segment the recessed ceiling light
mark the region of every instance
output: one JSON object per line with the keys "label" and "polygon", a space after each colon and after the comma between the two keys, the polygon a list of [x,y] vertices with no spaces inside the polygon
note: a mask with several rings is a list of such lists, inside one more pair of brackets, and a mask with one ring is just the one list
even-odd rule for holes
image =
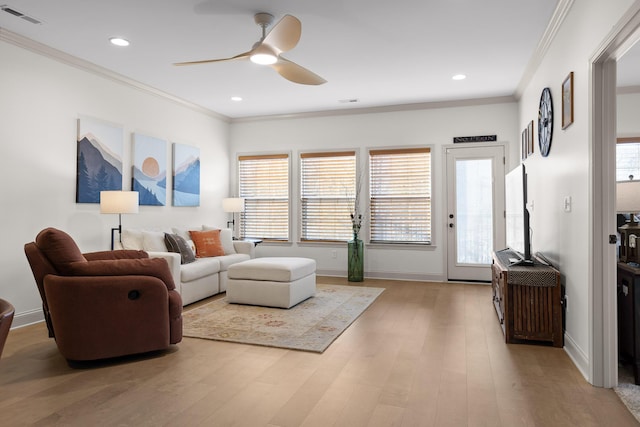
{"label": "recessed ceiling light", "polygon": [[467,76],[464,74],[457,74],[452,77],[453,80],[462,80],[466,79]]}
{"label": "recessed ceiling light", "polygon": [[238,102],[243,100],[243,98],[239,96],[232,96],[231,99],[233,101]]}
{"label": "recessed ceiling light", "polygon": [[112,43],[112,44],[118,46],[125,47],[130,45],[130,43],[128,40],[121,38],[117,37],[113,37],[108,40]]}

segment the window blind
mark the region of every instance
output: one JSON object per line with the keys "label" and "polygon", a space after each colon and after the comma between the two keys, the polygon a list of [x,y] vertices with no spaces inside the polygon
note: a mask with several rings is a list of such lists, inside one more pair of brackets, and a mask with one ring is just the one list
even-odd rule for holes
{"label": "window blind", "polygon": [[616,147],[616,181],[628,181],[631,174],[634,180],[640,179],[640,137],[635,138],[619,138]]}
{"label": "window blind", "polygon": [[380,243],[406,243],[431,244],[431,179],[430,148],[423,148],[378,150],[370,150],[370,241]]}
{"label": "window blind", "polygon": [[350,215],[354,208],[356,184],[356,159],[354,151],[341,152],[307,153],[300,154],[301,171],[300,175],[301,211],[301,241],[347,241],[353,237]]}
{"label": "window blind", "polygon": [[245,210],[242,216],[240,230],[242,237],[276,241],[289,241],[289,156],[285,154],[272,155],[240,156],[238,161],[239,177],[239,196],[245,199]]}

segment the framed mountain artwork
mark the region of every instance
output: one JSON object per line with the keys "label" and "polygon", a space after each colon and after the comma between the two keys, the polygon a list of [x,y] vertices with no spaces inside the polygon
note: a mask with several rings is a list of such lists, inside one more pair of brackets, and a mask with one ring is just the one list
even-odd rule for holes
{"label": "framed mountain artwork", "polygon": [[139,193],[139,205],[162,206],[166,205],[167,183],[167,145],[166,141],[153,137],[134,132],[133,140],[132,190]]}
{"label": "framed mountain artwork", "polygon": [[172,194],[173,206],[200,206],[200,152],[199,148],[177,143],[173,143],[173,181]]}
{"label": "framed mountain artwork", "polygon": [[122,166],[123,142],[123,127],[90,117],[79,117],[78,122],[77,147],[76,203],[100,203],[100,191],[107,190],[122,190]]}

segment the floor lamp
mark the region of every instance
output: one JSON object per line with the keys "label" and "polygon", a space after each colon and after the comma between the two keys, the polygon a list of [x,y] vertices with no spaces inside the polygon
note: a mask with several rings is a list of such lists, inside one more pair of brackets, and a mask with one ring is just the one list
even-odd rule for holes
{"label": "floor lamp", "polygon": [[111,250],[113,250],[115,240],[114,235],[116,230],[119,232],[119,241],[122,242],[122,236],[121,215],[129,213],[138,213],[139,203],[139,193],[136,191],[100,191],[100,212],[107,214],[118,214],[119,218],[119,226],[111,229]]}
{"label": "floor lamp", "polygon": [[245,205],[244,202],[245,202],[244,198],[224,198],[222,202],[224,212],[232,214],[232,220],[227,222],[228,229],[230,224],[232,229],[233,231],[235,236],[235,213],[239,213],[244,212]]}

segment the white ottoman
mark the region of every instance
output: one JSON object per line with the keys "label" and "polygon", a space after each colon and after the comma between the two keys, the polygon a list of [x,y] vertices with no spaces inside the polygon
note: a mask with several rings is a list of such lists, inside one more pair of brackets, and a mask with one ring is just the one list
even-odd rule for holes
{"label": "white ottoman", "polygon": [[253,259],[230,265],[227,272],[228,282],[226,297],[228,302],[233,303],[285,308],[289,308],[310,297],[314,296],[316,291],[316,262],[312,259],[296,257],[265,257]]}

